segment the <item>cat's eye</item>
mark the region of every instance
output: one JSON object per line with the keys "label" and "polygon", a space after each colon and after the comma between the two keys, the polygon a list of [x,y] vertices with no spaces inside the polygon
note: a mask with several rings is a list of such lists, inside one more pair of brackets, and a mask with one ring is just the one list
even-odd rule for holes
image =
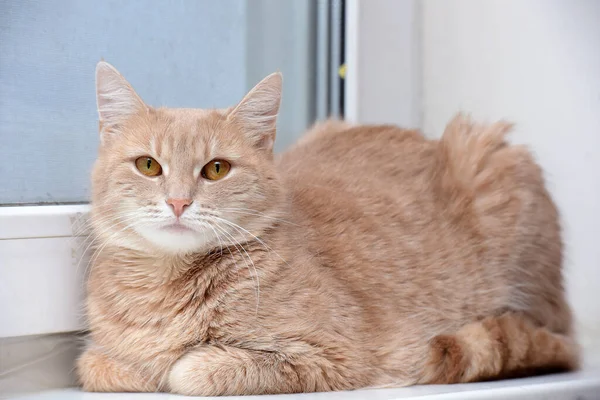
{"label": "cat's eye", "polygon": [[215,181],[221,179],[227,175],[231,169],[231,165],[227,161],[221,160],[213,160],[205,165],[202,170],[202,176],[206,179]]}
{"label": "cat's eye", "polygon": [[147,156],[143,156],[136,159],[135,164],[138,170],[143,174],[147,176],[152,177],[158,176],[162,174],[162,168],[160,164],[156,160],[151,157]]}

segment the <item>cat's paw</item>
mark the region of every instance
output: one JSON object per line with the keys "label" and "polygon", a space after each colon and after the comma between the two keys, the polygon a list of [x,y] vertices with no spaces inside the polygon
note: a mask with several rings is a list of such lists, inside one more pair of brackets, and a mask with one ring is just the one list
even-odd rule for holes
{"label": "cat's paw", "polygon": [[210,361],[208,351],[202,348],[198,348],[183,355],[172,367],[168,377],[169,392],[191,396],[205,396],[216,395],[212,381],[211,375],[215,369],[210,367]]}
{"label": "cat's paw", "polygon": [[168,377],[169,392],[191,396],[214,396],[243,394],[246,386],[238,373],[244,369],[244,357],[240,354],[234,354],[212,346],[204,346],[195,349],[182,356],[172,367]]}
{"label": "cat's paw", "polygon": [[152,392],[157,390],[157,386],[141,376],[141,374],[132,372],[130,368],[123,366],[96,350],[92,349],[88,349],[77,361],[77,372],[80,383],[84,391],[93,392]]}

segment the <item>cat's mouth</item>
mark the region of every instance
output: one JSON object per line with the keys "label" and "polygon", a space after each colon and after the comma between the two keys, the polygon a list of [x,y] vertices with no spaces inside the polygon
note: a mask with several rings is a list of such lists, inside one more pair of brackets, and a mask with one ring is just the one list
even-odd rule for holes
{"label": "cat's mouth", "polygon": [[185,233],[194,232],[194,230],[186,225],[183,224],[179,222],[175,222],[175,223],[168,224],[161,227],[161,229],[169,232],[178,233]]}

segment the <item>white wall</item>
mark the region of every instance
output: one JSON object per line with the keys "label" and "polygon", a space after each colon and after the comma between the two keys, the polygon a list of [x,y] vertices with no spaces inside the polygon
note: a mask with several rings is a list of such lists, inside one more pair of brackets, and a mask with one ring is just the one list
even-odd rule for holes
{"label": "white wall", "polygon": [[345,88],[345,118],[353,122],[370,123],[392,123],[405,126],[416,127],[421,125],[420,89],[421,85],[419,0],[348,0],[346,4],[346,63],[348,67]]}
{"label": "white wall", "polygon": [[547,173],[547,181],[562,213],[567,247],[566,272],[569,295],[578,319],[580,336],[588,362],[600,359],[600,183],[600,0],[427,0],[422,3],[423,77],[423,128],[427,134],[440,135],[448,119],[459,110],[470,112],[477,118],[490,120],[507,118],[518,124],[512,140],[530,145]]}

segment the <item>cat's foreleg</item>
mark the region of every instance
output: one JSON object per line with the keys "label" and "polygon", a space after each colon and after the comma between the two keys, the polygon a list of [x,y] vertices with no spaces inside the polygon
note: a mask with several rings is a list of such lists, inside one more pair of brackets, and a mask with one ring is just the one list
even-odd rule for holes
{"label": "cat's foreleg", "polygon": [[313,354],[287,355],[277,352],[256,351],[231,347],[220,347],[205,345],[197,348],[187,353],[174,364],[168,377],[168,391],[179,394],[203,396],[273,394],[337,390],[350,388],[350,382],[337,371],[334,365],[322,357]]}

